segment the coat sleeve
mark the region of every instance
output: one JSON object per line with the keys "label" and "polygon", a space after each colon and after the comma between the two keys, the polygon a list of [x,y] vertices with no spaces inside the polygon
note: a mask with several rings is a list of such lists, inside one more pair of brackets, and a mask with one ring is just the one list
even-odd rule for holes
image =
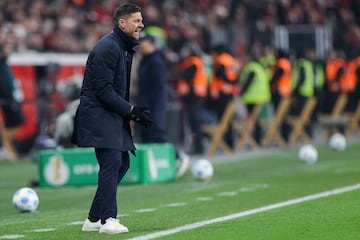
{"label": "coat sleeve", "polygon": [[[129,115],[131,108],[131,104],[122,97],[117,94],[114,88],[114,83],[115,69],[117,65],[119,54],[112,47],[106,47],[101,49],[103,51],[96,51],[92,57],[91,62],[93,71],[92,72],[92,86],[96,96],[104,106],[106,108],[109,110],[117,113],[123,117],[125,117]],[[125,85],[126,83],[126,79],[123,79]],[[126,88],[124,87],[123,91],[125,92]]]}

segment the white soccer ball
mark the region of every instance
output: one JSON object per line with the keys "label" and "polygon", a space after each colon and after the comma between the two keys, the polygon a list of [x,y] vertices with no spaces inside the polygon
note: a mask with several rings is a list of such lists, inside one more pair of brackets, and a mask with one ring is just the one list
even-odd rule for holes
{"label": "white soccer ball", "polygon": [[344,135],[340,133],[336,133],[332,135],[331,136],[328,143],[330,147],[331,148],[336,151],[341,151],[345,150],[346,146],[346,139]]}
{"label": "white soccer ball", "polygon": [[198,159],[192,164],[191,169],[193,176],[197,179],[202,181],[206,181],[210,180],[213,176],[214,172],[214,170],[213,166],[209,160],[205,159]]}
{"label": "white soccer ball", "polygon": [[304,161],[308,163],[312,164],[316,162],[318,158],[318,154],[317,150],[313,145],[309,144],[302,146],[299,151],[298,155],[300,160]]}
{"label": "white soccer ball", "polygon": [[39,204],[39,199],[37,193],[31,188],[24,187],[19,189],[14,193],[12,201],[15,208],[19,210],[21,212],[32,212],[36,210]]}

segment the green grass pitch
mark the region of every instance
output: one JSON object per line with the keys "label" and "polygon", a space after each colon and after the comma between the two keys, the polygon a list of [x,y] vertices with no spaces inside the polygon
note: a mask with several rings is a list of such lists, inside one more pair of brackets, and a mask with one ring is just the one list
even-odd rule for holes
{"label": "green grass pitch", "polygon": [[[30,181],[38,178],[37,165],[31,162],[9,163],[0,161],[0,239],[59,239],[93,240],[100,239],[148,239],[153,235],[156,239],[193,240],[224,239],[268,239],[272,240],[287,239],[318,239],[325,240],[358,239],[360,234],[360,188],[356,187],[351,190],[307,200],[305,197],[350,186],[360,186],[360,142],[353,139],[344,152],[335,152],[325,145],[318,145],[319,160],[311,166],[297,159],[298,147],[261,152],[244,156],[240,154],[224,157],[214,162],[215,175],[210,182],[200,182],[195,180],[189,171],[185,176],[176,182],[159,184],[135,185],[121,185],[118,189],[118,211],[121,222],[129,228],[129,233],[111,236],[105,236],[95,232],[81,232],[81,225],[87,214],[96,186],[49,188],[35,188],[40,198],[39,208],[34,213],[20,213],[12,205],[12,196],[17,189],[28,185]],[[293,204],[287,204],[289,200],[301,199]]]}

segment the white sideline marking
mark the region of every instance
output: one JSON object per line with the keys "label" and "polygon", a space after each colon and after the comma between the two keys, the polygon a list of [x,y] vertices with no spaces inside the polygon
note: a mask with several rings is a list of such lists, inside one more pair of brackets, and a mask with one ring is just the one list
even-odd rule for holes
{"label": "white sideline marking", "polygon": [[221,192],[216,195],[220,196],[234,196],[238,194],[237,192]]}
{"label": "white sideline marking", "polygon": [[202,227],[208,225],[212,224],[226,221],[251,215],[263,212],[296,204],[318,199],[340,194],[347,192],[356,190],[360,189],[360,183],[355,185],[348,186],[341,188],[335,189],[319,193],[302,197],[281,202],[265,206],[236,213],[229,215],[208,220],[185,225],[174,228],[153,233],[128,239],[129,240],[147,240],[165,236],[177,233],[183,231],[189,230]]}
{"label": "white sideline marking", "polygon": [[177,203],[172,203],[163,205],[163,206],[168,207],[179,207],[184,206],[187,204],[184,202],[175,202]]}
{"label": "white sideline marking", "polygon": [[256,188],[250,187],[243,187],[238,190],[241,192],[251,192],[256,190]]}
{"label": "white sideline marking", "polygon": [[210,201],[214,199],[211,197],[199,197],[194,200],[199,201]]}
{"label": "white sideline marking", "polygon": [[142,209],[134,210],[134,212],[139,213],[143,213],[152,212],[158,210],[155,208],[145,208],[147,209]]}
{"label": "white sideline marking", "polygon": [[36,229],[25,231],[28,232],[39,232],[37,233],[44,232],[49,232],[54,231],[57,229],[55,228],[46,228],[44,229]]}
{"label": "white sideline marking", "polygon": [[70,225],[68,226],[75,225],[81,225],[85,222],[83,221],[73,221],[75,222],[66,223],[66,225]]}
{"label": "white sideline marking", "polygon": [[268,188],[269,186],[270,185],[266,183],[264,184],[255,184],[254,187],[257,188]]}
{"label": "white sideline marking", "polygon": [[0,239],[16,239],[25,237],[25,235],[21,235],[16,234],[12,235],[6,235],[0,236]]}

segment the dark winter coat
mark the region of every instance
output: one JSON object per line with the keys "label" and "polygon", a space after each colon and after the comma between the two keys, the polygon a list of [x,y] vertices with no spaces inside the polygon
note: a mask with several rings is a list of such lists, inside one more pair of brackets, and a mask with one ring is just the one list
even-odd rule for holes
{"label": "dark winter coat", "polygon": [[91,147],[116,149],[122,151],[131,151],[135,149],[131,135],[129,121],[129,117],[131,106],[129,102],[130,74],[134,51],[133,49],[137,42],[125,34],[116,26],[113,31],[102,38],[94,47],[89,54],[86,65],[83,83],[80,96],[80,104],[75,117],[75,123],[72,141],[80,147]]}
{"label": "dark winter coat", "polygon": [[0,97],[1,101],[5,102],[6,101],[13,100],[14,82],[15,81],[10,69],[7,63],[7,59],[0,56]]}
{"label": "dark winter coat", "polygon": [[168,142],[166,131],[166,126],[167,122],[166,115],[167,94],[166,71],[167,73],[165,54],[159,50],[148,55],[144,56],[139,65],[138,72],[138,92],[136,100],[136,104],[140,106],[148,106],[153,120],[152,126],[148,128],[145,128],[139,125],[140,124],[135,125],[135,133],[136,135],[142,143],[164,143]]}
{"label": "dark winter coat", "polygon": [[139,106],[148,106],[152,116],[154,123],[152,127],[157,127],[165,131],[166,125],[166,115],[167,93],[167,72],[166,59],[164,54],[162,50],[157,50],[149,55],[144,56],[139,65],[138,72],[138,91],[136,99],[136,104]]}

